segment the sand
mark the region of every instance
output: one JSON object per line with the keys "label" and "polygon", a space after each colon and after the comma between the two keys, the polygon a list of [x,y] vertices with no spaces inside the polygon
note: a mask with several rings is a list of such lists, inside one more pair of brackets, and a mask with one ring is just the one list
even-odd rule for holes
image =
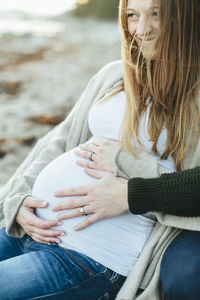
{"label": "sand", "polygon": [[65,118],[77,100],[84,89],[89,79],[105,64],[113,60],[120,58],[120,45],[118,29],[116,22],[106,21],[101,22],[93,19],[77,19],[70,16],[58,18],[64,28],[62,32],[52,33],[44,35],[39,34],[35,35],[31,34],[13,35],[8,34],[1,37],[0,50],[0,153],[0,185],[5,184],[10,177],[28,154],[38,139],[50,130],[57,124]]}

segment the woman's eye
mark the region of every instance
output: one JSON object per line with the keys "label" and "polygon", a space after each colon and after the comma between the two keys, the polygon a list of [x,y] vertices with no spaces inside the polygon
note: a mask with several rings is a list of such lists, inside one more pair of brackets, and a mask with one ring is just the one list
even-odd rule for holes
{"label": "woman's eye", "polygon": [[128,18],[136,19],[137,17],[138,16],[134,13],[130,13],[129,15],[128,13]]}
{"label": "woman's eye", "polygon": [[152,16],[155,17],[159,17],[159,13],[160,12],[156,11],[152,13]]}

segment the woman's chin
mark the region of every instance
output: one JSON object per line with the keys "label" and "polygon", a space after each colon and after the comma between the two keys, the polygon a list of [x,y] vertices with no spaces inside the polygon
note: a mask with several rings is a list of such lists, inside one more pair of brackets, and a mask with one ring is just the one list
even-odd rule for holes
{"label": "woman's chin", "polygon": [[141,52],[143,56],[146,60],[154,60],[156,57],[157,51],[155,49],[155,43],[151,44],[153,43],[151,42],[152,43],[146,42],[146,45],[145,43],[140,45]]}
{"label": "woman's chin", "polygon": [[156,58],[156,50],[152,50],[150,51],[146,50],[142,50],[142,54],[145,59],[148,60],[155,60]]}

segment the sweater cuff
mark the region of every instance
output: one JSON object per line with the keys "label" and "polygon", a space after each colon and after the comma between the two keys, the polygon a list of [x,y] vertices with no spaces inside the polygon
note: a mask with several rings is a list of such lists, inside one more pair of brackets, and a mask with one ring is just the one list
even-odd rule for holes
{"label": "sweater cuff", "polygon": [[133,178],[128,180],[128,199],[129,209],[131,213],[136,214],[143,214],[153,210],[155,210],[159,211],[161,206],[162,206],[162,201],[163,197],[162,192],[160,181],[160,178],[147,179],[139,178]]}

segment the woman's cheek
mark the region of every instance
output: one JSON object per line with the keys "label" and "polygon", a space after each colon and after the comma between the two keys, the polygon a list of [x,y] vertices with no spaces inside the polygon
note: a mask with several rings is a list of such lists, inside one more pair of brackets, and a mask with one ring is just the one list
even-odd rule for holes
{"label": "woman's cheek", "polygon": [[134,36],[136,32],[136,26],[134,26],[134,25],[129,23],[128,26],[128,30],[130,34],[130,35]]}
{"label": "woman's cheek", "polygon": [[133,22],[129,21],[128,24],[128,29],[129,33],[133,36],[135,36],[137,28],[137,24],[136,26],[135,22]]}

